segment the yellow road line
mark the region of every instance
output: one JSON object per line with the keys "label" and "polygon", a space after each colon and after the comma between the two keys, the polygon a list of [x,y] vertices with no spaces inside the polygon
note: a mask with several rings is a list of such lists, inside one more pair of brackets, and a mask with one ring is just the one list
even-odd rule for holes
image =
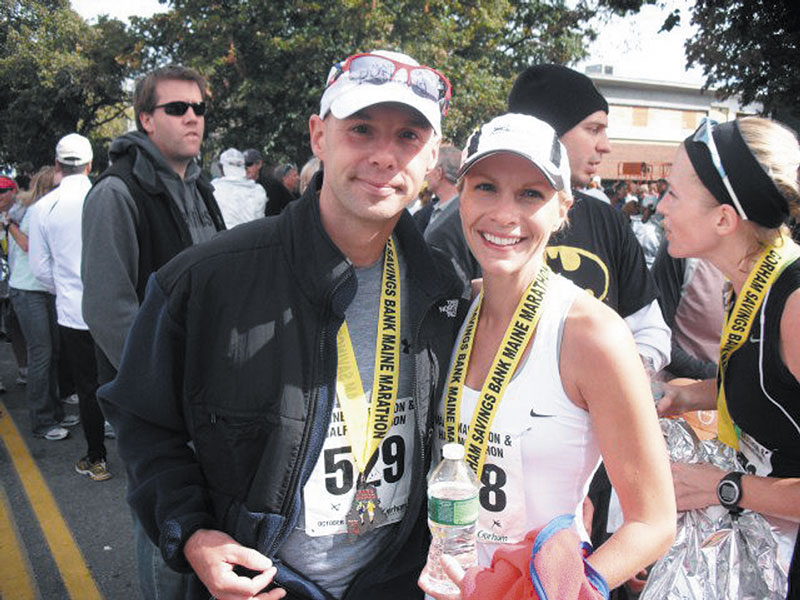
{"label": "yellow road line", "polygon": [[13,598],[21,600],[34,600],[37,596],[29,563],[23,549],[13,518],[4,488],[0,486],[0,554],[3,558],[0,562],[0,598]]}
{"label": "yellow road line", "polygon": [[32,507],[41,526],[52,555],[59,569],[70,598],[85,600],[102,600],[102,596],[81,552],[50,490],[4,404],[0,401],[0,436],[5,444],[28,496]]}

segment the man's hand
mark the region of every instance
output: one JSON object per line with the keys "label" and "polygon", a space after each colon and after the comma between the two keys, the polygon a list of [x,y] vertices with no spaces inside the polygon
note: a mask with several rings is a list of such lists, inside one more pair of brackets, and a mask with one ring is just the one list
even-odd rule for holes
{"label": "man's hand", "polygon": [[[184,547],[184,555],[198,576],[217,600],[277,600],[286,596],[286,590],[278,589],[263,593],[259,593],[271,583],[277,571],[270,559],[254,549],[243,546],[222,531],[200,529],[189,538]],[[237,575],[233,569],[238,565],[260,573],[253,578]]]}

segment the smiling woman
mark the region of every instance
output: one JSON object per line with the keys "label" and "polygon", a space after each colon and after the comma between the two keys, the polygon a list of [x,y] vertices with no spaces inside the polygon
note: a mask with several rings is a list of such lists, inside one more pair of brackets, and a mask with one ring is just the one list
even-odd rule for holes
{"label": "smiling woman", "polygon": [[[492,120],[470,137],[459,176],[461,217],[466,238],[483,271],[483,291],[476,299],[461,330],[452,364],[468,368],[454,368],[439,407],[437,446],[456,441],[465,444],[467,460],[481,480],[478,544],[479,565],[488,566],[497,552],[507,550],[560,515],[573,516],[577,535],[588,540],[582,518],[582,503],[601,454],[621,502],[625,519],[621,528],[588,559],[600,575],[591,585],[596,589],[618,585],[658,558],[668,547],[674,533],[675,514],[666,455],[646,377],[631,335],[620,316],[547,267],[543,256],[550,236],[563,225],[571,202],[569,158],[552,127],[529,115],[507,114]],[[616,432],[623,422],[628,434],[621,440]],[[471,589],[467,598],[490,597]],[[582,565],[571,577],[585,578]]]}

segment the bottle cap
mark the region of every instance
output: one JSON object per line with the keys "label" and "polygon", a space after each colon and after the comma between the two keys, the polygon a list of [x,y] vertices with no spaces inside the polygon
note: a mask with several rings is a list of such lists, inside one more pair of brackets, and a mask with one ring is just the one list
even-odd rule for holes
{"label": "bottle cap", "polygon": [[465,455],[465,449],[463,445],[456,443],[452,442],[444,445],[443,450],[443,458],[450,460],[462,460]]}

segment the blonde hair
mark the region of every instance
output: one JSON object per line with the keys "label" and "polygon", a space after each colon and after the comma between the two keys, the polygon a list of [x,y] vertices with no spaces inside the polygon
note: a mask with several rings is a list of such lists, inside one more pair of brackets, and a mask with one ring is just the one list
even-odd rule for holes
{"label": "blonde hair", "polygon": [[54,166],[44,166],[37,171],[32,178],[27,191],[20,193],[19,198],[21,203],[25,206],[29,206],[33,204],[45,195],[57,187],[55,180],[56,171]]}
{"label": "blonde hair", "polygon": [[800,171],[800,145],[794,133],[787,127],[778,122],[766,118],[754,117],[747,117],[739,120],[739,127],[742,136],[753,155],[772,180],[780,193],[787,200],[791,217],[800,218]]}
{"label": "blonde hair", "polygon": [[[750,151],[771,179],[779,192],[787,200],[790,216],[796,219],[800,218],[800,145],[793,131],[779,122],[767,118],[757,117],[747,117],[739,119],[739,130]],[[781,236],[791,237],[791,233],[787,225],[783,224],[775,228],[769,228],[750,222],[749,224],[758,246],[740,261],[739,268],[742,273],[749,272],[754,261],[763,249],[779,240]]]}
{"label": "blonde hair", "polygon": [[303,194],[310,183],[312,178],[322,167],[321,161],[316,156],[312,156],[305,164],[302,168],[300,172],[299,190],[301,195]]}

